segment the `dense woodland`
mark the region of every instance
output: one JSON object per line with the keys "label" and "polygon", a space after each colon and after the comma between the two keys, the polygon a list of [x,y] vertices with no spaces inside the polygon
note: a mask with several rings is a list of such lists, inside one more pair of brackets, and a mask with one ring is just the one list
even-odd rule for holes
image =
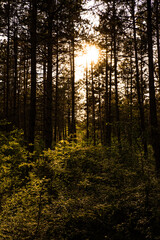
{"label": "dense woodland", "polygon": [[[0,240],[144,240],[160,240],[160,113],[160,0],[93,0],[0,0]],[[77,80],[77,74],[76,59],[79,53],[85,53],[85,44],[98,48],[100,52],[98,62],[91,61],[81,68],[82,77]],[[94,21],[95,15],[100,19],[95,25]]]}

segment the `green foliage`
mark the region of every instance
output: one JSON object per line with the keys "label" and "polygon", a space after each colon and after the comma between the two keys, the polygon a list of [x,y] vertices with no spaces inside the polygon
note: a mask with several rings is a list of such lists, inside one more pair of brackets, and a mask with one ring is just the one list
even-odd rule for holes
{"label": "green foliage", "polygon": [[154,174],[154,162],[152,149],[149,145],[148,159],[144,159],[143,154],[136,147],[132,148],[124,141],[120,152],[118,146],[115,145],[107,149],[103,147],[84,147],[73,144],[67,141],[61,141],[54,150],[47,150],[42,152],[39,156],[35,155],[32,161],[22,141],[22,132],[14,131],[8,136],[1,135],[0,158],[1,169],[0,172],[0,193],[1,197],[0,208],[0,239],[4,240],[9,239],[14,240],[19,239],[24,240],[31,239],[44,240],[51,239],[61,240],[84,239],[96,240],[111,239],[109,240],[159,239],[160,234],[159,229],[159,221],[160,213],[159,209],[160,189],[159,183]]}

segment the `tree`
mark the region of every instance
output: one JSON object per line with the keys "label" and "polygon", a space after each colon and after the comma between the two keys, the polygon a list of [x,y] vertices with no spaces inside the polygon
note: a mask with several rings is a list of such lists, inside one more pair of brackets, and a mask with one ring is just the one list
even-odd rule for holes
{"label": "tree", "polygon": [[9,116],[9,103],[10,87],[10,82],[9,84],[10,76],[10,55],[9,57],[10,53],[10,0],[8,0],[8,3],[6,7],[7,13],[7,55],[6,66],[7,64],[6,69],[6,116],[7,120]]}
{"label": "tree", "polygon": [[160,173],[160,146],[158,129],[157,112],[156,106],[155,89],[154,75],[153,56],[153,51],[152,32],[152,13],[151,0],[147,0],[147,27],[148,45],[148,53],[149,71],[149,85],[150,103],[150,115],[151,129],[152,145],[154,152],[156,164],[156,169],[158,176]]}
{"label": "tree", "polygon": [[117,54],[117,38],[116,23],[117,19],[116,12],[116,4],[115,0],[113,0],[113,36],[112,34],[113,38],[113,48],[114,64],[114,69],[115,85],[115,96],[116,110],[116,114],[117,128],[117,132],[118,142],[121,147],[120,129],[120,125],[119,127],[120,122],[119,105],[118,87],[117,70],[117,58],[118,60],[117,56],[118,52]]}
{"label": "tree", "polygon": [[36,72],[36,55],[37,37],[36,31],[37,15],[37,0],[31,0],[30,4],[31,8],[31,23],[30,27],[31,45],[31,85],[30,104],[30,110],[29,129],[29,134],[28,139],[30,144],[31,142],[32,146],[30,146],[30,150],[33,151],[34,148],[33,143],[34,145],[35,131],[36,112]]}
{"label": "tree", "polygon": [[86,131],[87,143],[88,145],[89,135],[89,102],[88,99],[89,101],[88,97],[89,98],[88,94],[89,94],[88,90],[89,92],[88,85],[88,67],[87,58],[86,61]]}
{"label": "tree", "polygon": [[[15,27],[14,25],[14,41],[13,39],[14,43],[14,87],[13,102],[14,100],[13,105],[13,121],[16,126],[17,124],[17,118],[16,120],[17,116],[17,93],[16,95],[17,90],[18,74],[18,68],[17,64],[18,56],[18,39],[17,35],[18,33],[18,29],[16,21],[16,17],[15,15],[14,23]],[[15,13],[17,16],[16,12]]]}
{"label": "tree", "polygon": [[47,44],[48,52],[47,60],[48,58],[47,72],[46,91],[46,107],[45,126],[45,144],[46,148],[51,148],[52,144],[52,138],[53,132],[52,134],[53,129],[52,122],[52,49],[53,45],[52,34],[52,30],[53,12],[53,8],[54,4],[52,0],[48,0],[47,5],[48,10],[47,14],[48,14],[47,18],[48,24],[48,40]]}
{"label": "tree", "polygon": [[158,62],[158,73],[159,85],[159,89],[160,87],[160,47],[159,32],[159,0],[155,0],[154,2],[156,10],[156,32],[157,44],[157,48]]}
{"label": "tree", "polygon": [[132,14],[133,27],[134,43],[135,58],[136,72],[136,85],[138,100],[138,104],[140,115],[141,130],[142,134],[142,139],[144,147],[144,152],[146,156],[147,154],[147,144],[145,134],[145,126],[144,111],[142,98],[140,90],[140,80],[139,73],[138,60],[138,56],[137,41],[136,32],[135,15],[135,0],[132,0],[132,4],[131,8]]}
{"label": "tree", "polygon": [[96,130],[95,115],[95,95],[94,82],[93,67],[93,61],[91,61],[91,78],[92,94],[92,130],[93,144],[95,147],[96,143]]}

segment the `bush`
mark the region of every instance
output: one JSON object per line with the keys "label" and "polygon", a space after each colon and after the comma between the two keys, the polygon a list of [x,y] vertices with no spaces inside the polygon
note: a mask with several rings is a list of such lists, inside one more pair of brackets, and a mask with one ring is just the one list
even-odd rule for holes
{"label": "bush", "polygon": [[128,240],[159,239],[160,235],[159,228],[159,220],[160,216],[159,207],[159,184],[154,175],[154,166],[152,157],[152,149],[149,150],[149,156],[148,160],[144,159],[142,154],[137,151],[131,152],[130,148],[122,147],[121,154],[116,146],[111,149],[106,149],[102,147],[83,147],[63,141],[53,150],[49,150],[42,152],[39,156],[36,154],[31,163],[29,154],[23,144],[23,137],[21,132],[14,131],[7,137],[1,134],[0,161],[1,165],[0,176],[2,180],[0,183],[1,204],[0,213],[0,239],[4,240],[8,239],[15,240],[19,239],[24,240],[30,239],[43,240],[75,240],[101,240],[105,239],[116,240]]}

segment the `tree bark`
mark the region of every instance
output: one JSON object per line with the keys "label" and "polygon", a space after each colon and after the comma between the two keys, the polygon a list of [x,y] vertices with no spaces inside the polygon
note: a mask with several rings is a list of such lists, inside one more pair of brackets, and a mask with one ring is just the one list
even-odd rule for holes
{"label": "tree bark", "polygon": [[110,64],[109,79],[109,100],[107,101],[109,101],[108,105],[109,103],[108,110],[108,119],[109,123],[108,128],[108,145],[110,148],[111,144],[111,135],[112,127],[111,129],[112,119],[111,115],[112,113],[111,105],[112,95],[112,65],[113,51],[112,40],[111,42],[111,47],[110,60]]}
{"label": "tree bark", "polygon": [[52,124],[52,45],[53,47],[52,38],[52,15],[50,9],[50,7],[52,6],[48,5],[49,9],[47,10],[49,11],[48,14],[48,57],[47,74],[46,91],[46,109],[45,126],[45,147],[47,148],[51,148],[52,144],[53,129]]}
{"label": "tree bark", "polygon": [[110,146],[110,135],[109,130],[110,132],[109,127],[109,85],[108,70],[108,58],[107,53],[108,55],[107,50],[107,39],[106,42],[106,68],[105,83],[105,143],[104,141],[105,145]]}
{"label": "tree bark", "polygon": [[102,123],[102,118],[101,103],[101,87],[100,76],[98,79],[98,98],[99,112],[98,119],[99,125],[98,123],[99,127],[100,133],[99,139],[101,140],[101,145],[103,142],[103,138]]}
{"label": "tree bark", "polygon": [[73,31],[72,34],[73,34],[71,42],[72,46],[72,69],[71,78],[72,94],[72,117],[71,128],[71,132],[74,138],[76,136],[76,132],[75,117],[75,47],[74,32],[74,26],[72,26],[73,30],[71,31]]}
{"label": "tree bark", "polygon": [[147,26],[148,44],[148,51],[149,69],[149,87],[150,105],[150,119],[151,127],[152,147],[153,147],[156,164],[156,168],[157,174],[159,177],[160,171],[160,143],[158,129],[157,115],[156,102],[155,94],[154,77],[153,55],[153,51],[152,34],[152,17],[151,0],[147,0]]}
{"label": "tree bark", "polygon": [[159,4],[158,0],[155,1],[156,7],[156,31],[157,45],[158,59],[158,74],[159,86],[159,90],[160,88],[160,47],[159,32],[159,11],[158,6],[159,8]]}
{"label": "tree bark", "polygon": [[15,28],[14,33],[14,87],[13,102],[13,121],[16,126],[17,122],[17,116],[16,118],[17,114],[17,93],[16,95],[17,87],[17,82],[18,78],[17,77],[17,66],[18,50],[18,45],[17,32],[17,28]]}
{"label": "tree bark", "polygon": [[58,116],[58,83],[59,67],[59,30],[58,21],[58,17],[57,20],[57,38],[56,49],[57,47],[56,52],[57,50],[56,55],[56,85],[55,100],[55,117],[54,132],[54,142],[56,145],[57,137],[57,126],[58,118],[57,120]]}
{"label": "tree bark", "polygon": [[44,50],[43,65],[43,140],[45,144],[45,136],[46,132],[45,127],[46,129],[46,104],[47,106],[46,101],[46,94],[47,96],[46,89],[47,82],[46,77],[46,68],[47,64],[46,53],[46,44],[44,44]]}
{"label": "tree bark", "polygon": [[9,117],[9,103],[10,87],[9,79],[10,77],[9,78],[10,70],[10,0],[8,0],[7,11],[7,59],[6,66],[7,64],[6,68],[7,66],[6,79],[6,106],[5,113],[7,120]]}
{"label": "tree bark", "polygon": [[[130,133],[130,145],[132,148],[132,144],[133,140],[132,142],[133,138],[132,140],[133,134],[133,125],[132,127],[133,121],[133,106],[132,108],[133,102],[133,66],[132,55],[131,53],[130,56],[130,128],[129,133],[130,131],[129,135]],[[132,44],[130,47],[130,52],[132,53]]]}
{"label": "tree bark", "polygon": [[114,47],[113,49],[114,53],[113,51],[114,59],[114,68],[115,84],[115,96],[116,110],[116,114],[117,130],[117,134],[119,147],[121,148],[121,144],[120,129],[120,119],[119,108],[119,104],[118,87],[117,70],[117,41],[116,24],[116,11],[115,0],[113,0],[113,17],[114,21],[113,26],[113,41]]}
{"label": "tree bark", "polygon": [[37,36],[36,31],[37,13],[37,0],[32,0],[31,3],[31,30],[30,28],[31,34],[31,85],[30,104],[30,112],[29,117],[30,115],[29,122],[29,143],[32,144],[29,148],[32,153],[34,149],[33,143],[34,145],[35,131],[36,112],[36,54]]}
{"label": "tree bark", "polygon": [[92,127],[93,139],[93,143],[94,147],[96,144],[96,140],[95,131],[96,131],[95,128],[95,101],[94,88],[94,84],[93,69],[93,60],[91,63],[91,72],[92,86]]}
{"label": "tree bark", "polygon": [[[24,51],[24,67],[23,69],[24,73],[24,77],[23,81],[24,87],[23,102],[23,123],[24,135],[24,139],[27,140],[27,126],[26,122],[27,123],[26,119],[27,111],[26,113],[27,99],[27,87],[28,71],[28,63],[27,66],[26,65],[25,54],[25,49]],[[27,67],[27,75],[26,72],[26,68]]]}
{"label": "tree bark", "polygon": [[140,90],[140,78],[139,74],[138,59],[137,41],[136,33],[135,18],[135,0],[132,0],[132,18],[133,24],[134,40],[134,47],[135,57],[136,73],[136,86],[138,98],[138,106],[140,114],[140,119],[141,129],[142,139],[144,150],[145,156],[147,156],[147,143],[145,135],[145,126],[144,109],[142,99],[141,93]]}
{"label": "tree bark", "polygon": [[88,64],[86,59],[86,131],[87,143],[88,145],[89,135],[89,107],[88,94],[89,90],[88,89]]}

